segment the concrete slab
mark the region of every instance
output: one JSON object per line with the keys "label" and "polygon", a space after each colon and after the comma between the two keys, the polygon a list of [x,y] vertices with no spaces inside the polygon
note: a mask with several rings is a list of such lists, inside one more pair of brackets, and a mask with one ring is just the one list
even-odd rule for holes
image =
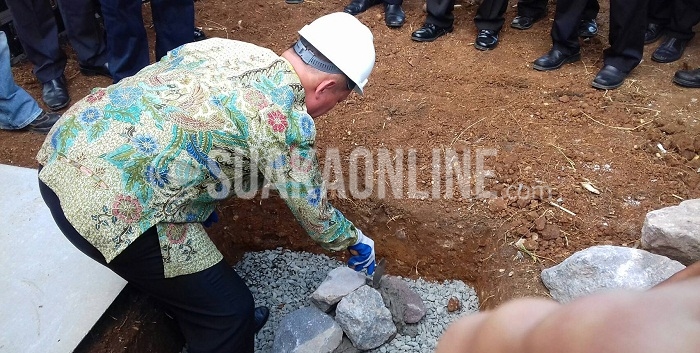
{"label": "concrete slab", "polygon": [[0,262],[0,353],[61,353],[72,352],[124,287],[126,282],[109,270],[93,261],[73,247],[56,226],[39,193],[36,170],[4,165],[0,165]]}

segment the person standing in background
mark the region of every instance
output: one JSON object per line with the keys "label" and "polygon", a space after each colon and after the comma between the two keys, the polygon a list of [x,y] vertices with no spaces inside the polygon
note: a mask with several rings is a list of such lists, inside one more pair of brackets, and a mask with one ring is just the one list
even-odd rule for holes
{"label": "person standing in background", "polygon": [[[107,43],[110,49],[109,66],[114,83],[131,76],[150,64],[149,47],[142,12],[142,0],[100,0],[107,38]],[[195,35],[193,31],[194,26],[194,0],[151,0],[152,19],[156,35],[155,46],[155,58],[157,62],[169,51],[184,44],[194,41]]]}
{"label": "person standing in background", "polygon": [[[680,59],[681,58],[688,43],[694,36],[693,27],[700,22],[700,2],[688,0],[674,0],[663,3],[663,6],[670,8],[665,11],[672,16],[664,27],[666,38],[652,54],[652,60],[661,63],[669,63]],[[647,24],[647,34],[645,34],[645,43],[648,35],[650,40],[653,39],[655,33],[661,33],[659,29],[655,32],[649,28],[658,29],[658,27],[653,27],[653,22]],[[659,34],[657,38],[662,35]]]}
{"label": "person standing in background", "polygon": [[[604,65],[591,83],[594,88],[607,90],[619,88],[631,71],[641,62],[643,52],[648,0],[638,0],[632,1],[610,0],[610,12],[609,47],[605,49],[603,57]],[[546,71],[558,69],[565,64],[580,60],[579,25],[585,11],[589,7],[588,0],[557,1],[554,21],[551,32],[552,42],[552,47],[549,52],[534,61],[533,68],[540,71]]]}
{"label": "person standing in background", "polygon": [[405,22],[405,13],[402,7],[403,0],[353,0],[344,8],[344,12],[354,16],[365,11],[371,7],[379,4],[384,3],[385,17],[385,24],[391,28],[397,28],[402,26]]}
{"label": "person standing in background", "polygon": [[47,133],[60,117],[58,113],[46,113],[39,108],[36,101],[24,90],[15,84],[13,78],[10,63],[10,52],[6,35],[3,31],[0,31],[0,129],[9,130],[28,130],[43,133]]}
{"label": "person standing in background", "polygon": [[[526,30],[530,28],[538,21],[547,15],[547,8],[548,0],[519,0],[517,6],[517,15],[510,24],[511,27],[522,30]],[[597,0],[588,0],[586,7],[583,13],[582,18],[579,24],[579,37],[584,38],[591,38],[597,34],[598,30],[598,26],[596,20],[599,10],[599,5]]]}
{"label": "person standing in background", "polygon": [[[61,50],[58,35],[58,28],[51,5],[48,0],[6,0],[17,34],[29,61],[34,65],[33,71],[38,80],[42,83],[42,99],[51,110],[58,110],[68,105],[70,99],[66,85],[64,73],[67,60],[65,53]],[[108,52],[103,37],[103,32],[95,16],[96,8],[92,0],[56,0],[64,22],[68,38],[77,56],[81,73],[88,76],[95,75],[110,76],[107,62]]]}

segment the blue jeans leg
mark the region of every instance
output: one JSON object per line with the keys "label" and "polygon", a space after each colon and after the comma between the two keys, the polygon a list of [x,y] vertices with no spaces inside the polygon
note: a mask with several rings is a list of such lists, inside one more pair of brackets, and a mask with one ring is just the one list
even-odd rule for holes
{"label": "blue jeans leg", "polygon": [[24,90],[15,84],[10,65],[10,53],[5,32],[0,31],[0,129],[20,129],[26,126],[39,116],[42,112],[33,98]]}

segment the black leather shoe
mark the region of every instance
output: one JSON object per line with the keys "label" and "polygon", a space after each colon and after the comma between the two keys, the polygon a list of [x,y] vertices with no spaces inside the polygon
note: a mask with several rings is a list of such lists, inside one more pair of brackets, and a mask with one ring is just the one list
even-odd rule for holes
{"label": "black leather shoe", "polygon": [[445,28],[439,27],[433,24],[427,24],[427,23],[417,30],[413,32],[411,36],[412,40],[422,42],[430,42],[444,35],[453,31],[453,27]]}
{"label": "black leather shoe", "polygon": [[365,11],[371,7],[380,3],[382,1],[372,0],[352,0],[352,2],[345,7],[343,11],[352,15],[356,15]]}
{"label": "black leather shoe", "polygon": [[401,6],[397,4],[385,4],[385,22],[388,27],[395,28],[401,27],[405,22],[405,13]]}
{"label": "black leather shoe", "polygon": [[644,43],[649,44],[655,42],[662,37],[665,32],[665,28],[661,25],[653,23],[648,23],[645,32]]}
{"label": "black leather shoe", "polygon": [[269,312],[270,313],[268,308],[264,306],[261,306],[254,309],[254,332],[257,333],[262,329],[268,320],[269,316]]}
{"label": "black leather shoe", "polygon": [[547,71],[557,69],[567,63],[571,63],[580,60],[580,52],[570,55],[568,55],[559,50],[555,49],[551,49],[548,53],[535,60],[533,64],[534,69],[541,71]]}
{"label": "black leather shoe", "polygon": [[621,86],[628,74],[621,71],[613,66],[609,65],[605,65],[598,73],[592,83],[592,86],[598,89],[608,90],[615,89]]}
{"label": "black leather shoe", "polygon": [[98,75],[107,77],[112,78],[109,68],[107,61],[103,65],[95,66],[85,65],[81,64],[79,65],[80,71],[83,75],[89,76],[93,76]]}
{"label": "black leather shoe", "polygon": [[194,33],[194,42],[199,41],[207,39],[207,37],[206,35],[201,28],[195,27],[194,30],[193,35]]}
{"label": "black leather shoe", "polygon": [[64,107],[68,104],[70,100],[66,86],[65,78],[62,74],[59,78],[43,83],[42,99],[51,110],[58,110]]}
{"label": "black leather shoe", "polygon": [[700,88],[700,68],[693,70],[682,70],[676,71],[675,76],[674,74],[673,82],[681,86],[691,88]]}
{"label": "black leather shoe", "polygon": [[510,25],[513,28],[524,30],[531,28],[534,24],[536,22],[542,17],[536,18],[525,16],[516,16],[512,21]]}
{"label": "black leather shoe", "polygon": [[684,40],[672,37],[669,37],[656,49],[652,55],[652,60],[661,63],[669,63],[680,59],[683,53],[688,42],[688,40]]}
{"label": "black leather shoe", "polygon": [[598,32],[598,27],[597,23],[595,19],[589,19],[587,20],[581,20],[579,24],[578,33],[580,37],[585,39],[594,37]]}
{"label": "black leather shoe", "polygon": [[481,50],[489,50],[493,49],[497,46],[499,37],[498,35],[498,31],[484,29],[479,31],[474,44],[475,48]]}
{"label": "black leather shoe", "polygon": [[42,112],[37,118],[27,125],[24,129],[44,134],[48,133],[53,126],[59,119],[61,115],[57,113]]}

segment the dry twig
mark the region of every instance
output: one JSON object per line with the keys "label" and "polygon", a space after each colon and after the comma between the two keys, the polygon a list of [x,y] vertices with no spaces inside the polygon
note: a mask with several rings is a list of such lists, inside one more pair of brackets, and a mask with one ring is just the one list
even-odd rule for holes
{"label": "dry twig", "polygon": [[564,153],[562,148],[551,143],[548,144],[550,145],[559,151],[565,158],[570,165],[570,168],[574,170],[574,171],[576,170],[575,165],[575,163]]}
{"label": "dry twig", "polygon": [[478,123],[487,118],[485,117],[484,117],[471,124],[465,128],[454,138],[453,139],[451,143],[451,146],[455,144],[461,137],[464,133],[465,132]]}
{"label": "dry twig", "polygon": [[582,112],[586,117],[595,122],[601,125],[609,128],[627,131],[633,131],[638,129],[655,121],[655,119],[653,119],[647,122],[641,124],[635,127],[631,128],[614,126],[608,125],[597,120],[592,117],[586,113]]}
{"label": "dry twig", "polygon": [[551,201],[550,200],[549,204],[573,216],[576,216],[576,213],[573,212]]}
{"label": "dry twig", "polygon": [[539,255],[529,250],[521,243],[516,242],[513,245],[515,248],[525,253],[531,257],[535,262],[540,261],[543,259],[549,260],[549,261],[553,262],[555,261],[547,257]]}

